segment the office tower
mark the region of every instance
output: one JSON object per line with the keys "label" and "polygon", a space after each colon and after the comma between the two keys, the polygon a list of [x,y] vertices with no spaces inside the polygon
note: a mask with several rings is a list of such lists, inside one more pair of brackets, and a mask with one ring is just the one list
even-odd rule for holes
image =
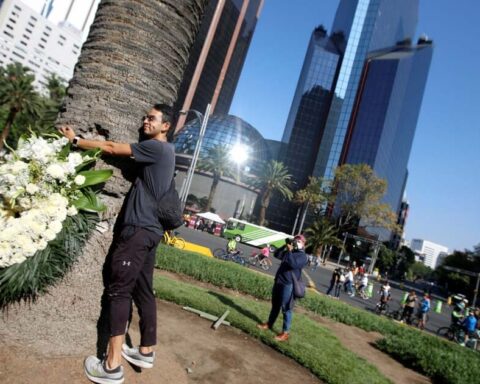
{"label": "office tower", "polygon": [[[407,0],[399,2],[386,0],[340,0],[330,36],[322,26],[313,32],[283,136],[284,156],[280,158],[289,168],[299,189],[303,188],[311,175],[328,179],[333,178],[336,166],[346,163],[368,163],[378,176],[387,179],[389,187],[384,200],[398,213],[407,177],[407,165],[432,54],[432,43],[426,38],[420,38],[417,45],[411,45],[417,21],[418,0]],[[297,207],[285,205],[284,209],[269,213],[267,219],[275,226],[285,230],[291,230]],[[379,233],[382,240],[389,239],[390,233]]]}
{"label": "office tower", "polygon": [[427,240],[421,239],[412,239],[410,248],[414,251],[416,260],[433,269],[435,269],[447,255],[448,255],[449,251],[448,247]]}
{"label": "office tower", "polygon": [[[74,67],[80,54],[82,43],[82,34],[65,21],[58,25],[50,21],[45,17],[51,12],[53,2],[47,1],[43,8],[43,15],[36,12],[18,0],[5,0],[0,2],[0,65],[5,66],[10,63],[18,62],[25,66],[29,67],[36,77],[35,86],[41,90],[45,89],[47,82],[47,78],[54,74],[66,81],[70,80],[73,74]],[[97,1],[92,1],[87,19]]]}
{"label": "office tower", "polygon": [[[212,103],[211,114],[227,114],[229,110],[259,14],[263,4],[263,0],[210,0],[202,20],[199,32],[192,48],[188,64],[184,74],[177,98],[176,108],[184,110],[193,109],[203,113],[208,103]],[[183,126],[186,118],[194,117],[190,116],[181,116],[177,124],[177,130]]]}

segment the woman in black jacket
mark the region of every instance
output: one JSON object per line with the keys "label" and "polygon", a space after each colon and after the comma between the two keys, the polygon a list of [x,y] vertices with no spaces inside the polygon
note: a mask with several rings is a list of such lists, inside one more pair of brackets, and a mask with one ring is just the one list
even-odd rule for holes
{"label": "woman in black jacket", "polygon": [[305,239],[303,235],[296,235],[292,242],[286,242],[285,246],[281,247],[275,252],[274,256],[282,261],[276,273],[272,293],[272,306],[268,321],[267,323],[257,324],[258,328],[263,330],[272,329],[281,309],[283,314],[283,323],[282,332],[274,338],[278,341],[284,341],[288,340],[290,327],[292,322],[294,301],[293,292],[293,280],[292,273],[299,281],[301,278],[302,270],[307,264],[308,259],[304,251],[305,245]]}

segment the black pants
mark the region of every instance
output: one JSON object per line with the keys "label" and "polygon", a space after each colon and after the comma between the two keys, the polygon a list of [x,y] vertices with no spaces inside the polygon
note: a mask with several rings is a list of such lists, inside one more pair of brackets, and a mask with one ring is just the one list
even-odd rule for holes
{"label": "black pants", "polygon": [[111,260],[109,281],[107,288],[107,296],[109,303],[110,336],[116,336],[125,334],[130,313],[132,298],[138,309],[140,320],[141,346],[151,346],[156,344],[156,304],[152,286],[153,282],[153,272],[155,260],[155,251],[161,238],[158,234],[140,227],[125,226],[122,230]]}

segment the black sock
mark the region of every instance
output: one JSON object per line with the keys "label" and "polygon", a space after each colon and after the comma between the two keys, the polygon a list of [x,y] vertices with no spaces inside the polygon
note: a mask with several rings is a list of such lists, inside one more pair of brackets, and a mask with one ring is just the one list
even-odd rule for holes
{"label": "black sock", "polygon": [[113,369],[108,369],[107,367],[107,363],[108,362],[104,361],[103,366],[106,373],[111,374],[120,372],[121,368],[121,365],[120,365]]}
{"label": "black sock", "polygon": [[153,352],[147,353],[142,353],[139,349],[139,353],[143,356],[147,357],[151,357],[153,356]]}

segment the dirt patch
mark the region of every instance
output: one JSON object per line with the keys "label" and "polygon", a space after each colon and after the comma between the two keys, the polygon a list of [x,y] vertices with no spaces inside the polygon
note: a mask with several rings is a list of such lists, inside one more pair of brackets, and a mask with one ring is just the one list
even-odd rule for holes
{"label": "dirt patch", "polygon": [[[210,328],[211,323],[168,302],[158,301],[158,317],[159,328],[156,365],[150,370],[135,371],[129,364],[125,363],[125,383],[173,383],[177,384],[188,383],[222,384],[265,383],[287,384],[298,381],[306,384],[321,383],[308,370],[277,352],[233,328],[222,326],[216,331]],[[2,340],[0,344],[0,376],[3,382],[11,384],[72,384],[89,382],[83,373],[83,360],[86,356],[59,356],[51,357],[31,353],[26,346],[17,346],[9,344]],[[134,344],[139,340],[137,321],[135,317],[130,333]],[[92,345],[92,354],[96,347]]]}

